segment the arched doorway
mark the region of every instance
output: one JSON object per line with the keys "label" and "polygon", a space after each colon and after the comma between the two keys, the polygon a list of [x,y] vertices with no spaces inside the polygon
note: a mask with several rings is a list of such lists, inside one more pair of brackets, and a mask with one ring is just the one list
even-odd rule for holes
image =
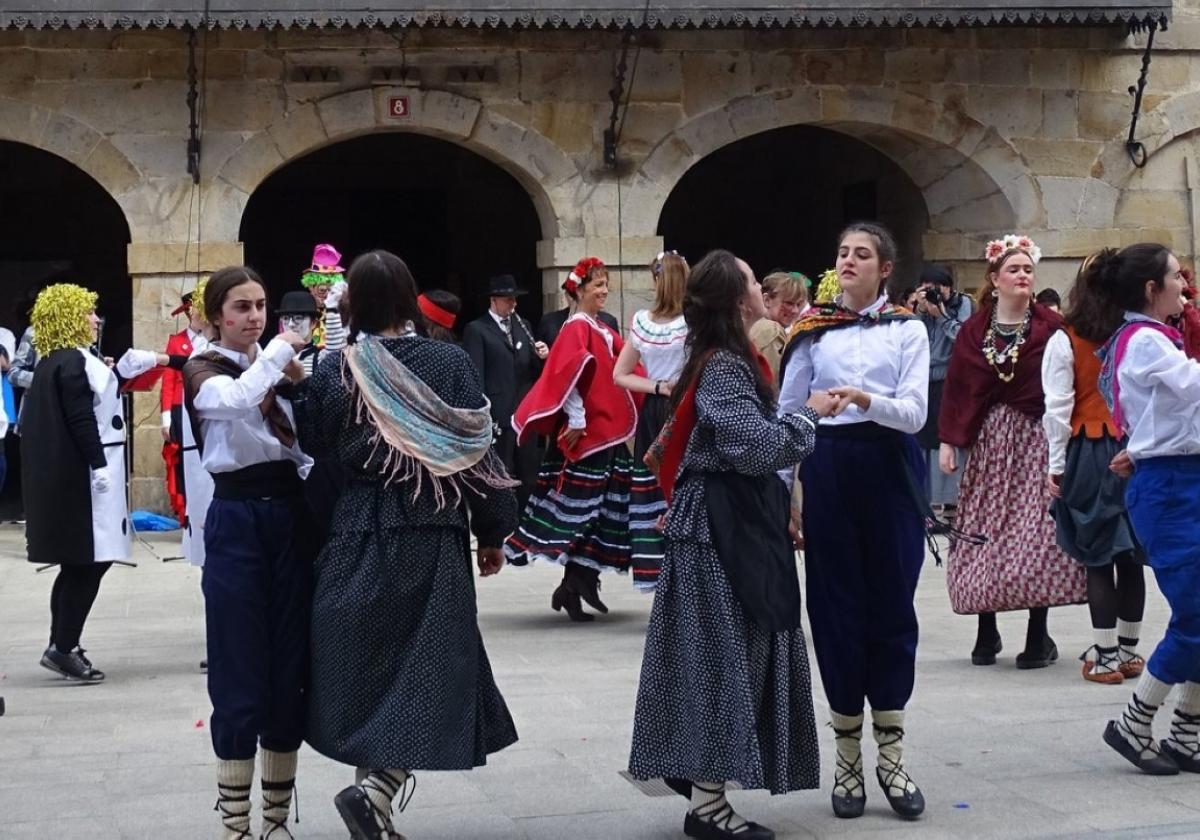
{"label": "arched doorway", "polygon": [[[132,338],[132,290],[126,264],[130,232],[120,205],[91,176],[61,157],[25,144],[0,140],[0,278],[4,292],[0,310],[0,325],[10,330],[18,341],[28,324],[28,314],[38,290],[52,282],[74,282],[99,293],[98,311],[105,319],[100,349],[114,358],[130,346]],[[15,436],[10,436],[6,448],[9,456],[6,485],[0,497],[0,519],[15,515],[20,498],[18,448]]]}
{"label": "arched doorway", "polygon": [[247,263],[263,273],[272,303],[287,291],[300,288],[299,281],[317,243],[331,242],[344,254],[346,268],[356,255],[380,247],[399,254],[408,264],[422,290],[441,288],[459,295],[464,303],[459,326],[486,310],[488,277],[503,273],[511,274],[532,293],[522,299],[522,313],[535,323],[541,312],[540,280],[536,262],[536,244],[542,234],[534,203],[516,179],[492,162],[448,141],[411,133],[383,133],[339,142],[293,161],[269,176],[251,195],[242,218],[240,234]]}
{"label": "arched doorway", "polygon": [[834,263],[837,234],[847,222],[872,219],[888,226],[897,238],[901,258],[893,282],[898,289],[911,284],[919,274],[922,258],[922,237],[928,227],[928,213],[921,191],[892,159],[862,141],[828,129],[800,125],[771,130],[736,141],[704,157],[684,174],[666,200],[657,227],[667,246],[695,260],[713,248],[727,248],[747,260],[760,278],[773,269],[800,270],[814,278]]}

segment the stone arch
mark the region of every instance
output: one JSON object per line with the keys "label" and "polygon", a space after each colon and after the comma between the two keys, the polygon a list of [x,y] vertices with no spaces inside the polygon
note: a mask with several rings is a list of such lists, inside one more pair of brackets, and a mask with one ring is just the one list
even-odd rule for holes
{"label": "stone arch", "polygon": [[[1200,129],[1200,90],[1169,98],[1158,104],[1156,108],[1140,115],[1137,130],[1137,139],[1144,147],[1149,157],[1177,140]],[[1132,162],[1126,149],[1127,135],[1123,132],[1107,143],[1097,157],[1091,172],[1092,176],[1118,189],[1123,188],[1140,170]]]}
{"label": "stone arch", "polygon": [[677,183],[684,173],[709,153],[736,141],[767,130],[794,125],[813,125],[853,136],[891,157],[922,191],[928,206],[931,229],[963,239],[963,245],[948,250],[975,250],[964,242],[1002,230],[1039,228],[1045,220],[1040,191],[1020,154],[1002,137],[949,103],[937,102],[890,89],[857,88],[844,91],[812,87],[774,91],[735,99],[680,126],[655,146],[635,174],[627,203],[641,229],[654,229],[668,193],[661,185]]}
{"label": "stone arch", "polygon": [[8,140],[31,146],[53,154],[72,164],[90,176],[111,196],[116,199],[136,188],[142,178],[141,172],[107,137],[89,125],[63,112],[12,98],[0,97],[0,140]]}
{"label": "stone arch", "polygon": [[[230,228],[220,232],[226,240],[236,240],[239,220],[251,193],[271,174],[293,160],[328,145],[369,134],[394,131],[419,133],[446,140],[475,152],[510,173],[530,195],[538,214],[544,239],[557,237],[560,223],[551,194],[581,175],[573,161],[541,133],[490,110],[478,101],[440,90],[378,88],[339,93],[296,108],[245,143],[227,160],[216,175],[216,188],[226,192],[222,199],[233,203],[237,211],[224,214],[221,224]],[[390,96],[408,96],[411,116],[392,119],[386,114]]]}

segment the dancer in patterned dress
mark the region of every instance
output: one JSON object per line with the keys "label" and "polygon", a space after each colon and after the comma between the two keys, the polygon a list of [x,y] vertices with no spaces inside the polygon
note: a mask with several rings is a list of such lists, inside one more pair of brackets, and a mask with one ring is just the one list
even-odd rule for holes
{"label": "dancer in patterned dress", "polygon": [[[632,565],[635,584],[641,590],[652,590],[657,580],[663,558],[663,543],[657,520],[666,513],[666,503],[657,480],[644,463],[645,456],[667,419],[670,396],[684,364],[687,326],[682,313],[683,298],[689,270],[686,260],[675,251],[659,253],[650,268],[655,284],[655,299],[653,308],[636,312],[631,322],[626,342],[616,362],[613,381],[619,386],[644,395],[638,418],[634,446],[630,508],[631,522]],[[645,376],[634,372],[638,364],[645,366]]]}
{"label": "dancer in patterned dress", "polygon": [[1095,643],[1082,655],[1084,680],[1105,684],[1119,684],[1142,673],[1145,661],[1136,652],[1145,603],[1144,554],[1135,538],[1125,505],[1126,480],[1110,471],[1110,463],[1128,445],[1123,433],[1118,429],[1097,385],[1101,364],[1095,353],[1119,324],[1103,305],[1093,287],[1102,280],[1110,251],[1086,259],[1069,294],[1065,330],[1054,333],[1048,341],[1042,361],[1042,381],[1045,397],[1043,424],[1049,447],[1048,490],[1053,498],[1058,546],[1086,568],[1089,606]]}
{"label": "dancer in patterned dress", "polygon": [[774,473],[792,467],[812,451],[817,420],[838,403],[829,394],[812,394],[804,404],[777,417],[767,363],[749,342],[748,327],[764,314],[760,286],[747,265],[726,251],[713,251],[696,266],[689,279],[684,309],[688,327],[689,358],[680,376],[673,415],[650,454],[672,503],[666,522],[666,553],[648,628],[634,721],[630,773],[640,780],[661,777],[691,800],[683,830],[690,838],[769,840],[775,833],[736,814],[725,798],[725,784],[732,779],[745,788],[765,788],[776,794],[819,786],[819,763],[808,662],[800,619],[800,594],[793,550],[786,528],[789,504],[787,488]]}
{"label": "dancer in patterned dress", "polygon": [[948,559],[947,579],[952,607],[959,614],[978,614],[978,632],[971,658],[974,665],[994,665],[1002,644],[995,618],[998,611],[1029,609],[1025,649],[1015,659],[1019,669],[1043,668],[1058,659],[1058,650],[1047,629],[1048,607],[1086,602],[1086,576],[1082,567],[1065,555],[1056,543],[1055,525],[1049,511],[1053,500],[1047,488],[1048,448],[1041,422],[1045,407],[1041,373],[1042,355],[1051,336],[1062,328],[1061,316],[1033,302],[1034,269],[1042,253],[1028,237],[1012,235],[988,243],[986,281],[979,295],[979,311],[963,325],[952,352],[939,419],[940,469],[948,474],[958,469],[956,449],[971,449],[961,482],[957,529],[986,537],[984,542],[954,541]]}
{"label": "dancer in patterned dress", "polygon": [[477,622],[468,526],[478,539],[477,562],[482,576],[494,574],[503,567],[501,544],[518,519],[512,485],[492,447],[492,420],[476,371],[462,348],[415,333],[421,315],[414,280],[402,260],[386,251],[373,251],[356,258],[348,273],[351,344],[321,365],[311,380],[300,427],[301,441],[315,457],[336,457],[348,475],[336,508],[329,538],[317,561],[312,616],[312,671],[306,740],[320,753],[358,769],[357,782],[338,793],[334,802],[355,840],[398,839],[391,817],[394,798],[413,784],[412,770],[465,770],[485,764],[488,756],[518,740],[510,713],[494,681]]}
{"label": "dancer in patterned dress", "polygon": [[607,269],[597,257],[581,259],[563,285],[577,308],[555,340],[538,381],[519,404],[512,420],[519,447],[531,434],[543,434],[551,439],[535,488],[526,506],[519,526],[504,545],[508,562],[521,566],[538,559],[563,564],[565,576],[550,599],[553,610],[565,610],[572,621],[593,621],[595,616],[582,610],[582,601],[603,614],[609,610],[598,596],[600,570],[628,573],[632,564],[631,532],[649,530],[655,519],[643,526],[631,510],[631,456],[626,442],[634,436],[641,394],[634,395],[612,381],[615,362],[624,345],[616,331],[597,320],[609,293]]}
{"label": "dancer in patterned dress", "polygon": [[[850,225],[839,239],[836,270],[841,290],[834,303],[819,306],[797,324],[781,363],[780,411],[797,410],[812,393],[825,390],[839,398],[835,415],[819,423],[814,454],[799,466],[803,492],[802,528],[805,550],[809,618],[836,739],[837,759],[831,802],[836,817],[853,819],[864,814],[866,799],[861,744],[866,702],[870,702],[874,737],[878,746],[877,779],[891,807],[904,818],[915,818],[925,810],[924,797],[903,764],[905,710],[914,686],[918,623],[913,600],[924,558],[923,460],[914,435],[925,422],[930,348],[925,328],[910,311],[889,305],[884,290],[897,258],[894,240],[887,230],[870,222]],[[863,504],[863,476],[871,476],[870,504]]]}

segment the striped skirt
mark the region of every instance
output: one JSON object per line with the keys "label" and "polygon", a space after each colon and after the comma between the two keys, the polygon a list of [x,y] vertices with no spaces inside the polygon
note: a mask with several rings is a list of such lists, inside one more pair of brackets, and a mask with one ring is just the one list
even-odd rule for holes
{"label": "striped skirt", "polygon": [[507,539],[504,549],[507,560],[514,565],[525,565],[534,559],[562,564],[572,562],[603,571],[633,572],[638,588],[652,588],[661,566],[662,538],[656,524],[666,509],[653,476],[640,470],[635,473],[628,447],[622,443],[568,464],[556,446],[551,445],[542,464],[535,487],[516,531]]}

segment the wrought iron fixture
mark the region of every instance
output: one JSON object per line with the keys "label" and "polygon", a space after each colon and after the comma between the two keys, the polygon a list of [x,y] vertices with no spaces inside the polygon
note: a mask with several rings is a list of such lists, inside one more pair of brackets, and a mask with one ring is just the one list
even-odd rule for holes
{"label": "wrought iron fixture", "polygon": [[198,77],[196,61],[196,29],[188,24],[188,63],[187,74],[188,86],[187,103],[189,111],[189,136],[187,142],[187,170],[194,184],[200,184],[200,175],[201,142],[199,134],[198,107],[199,96],[197,87]]}
{"label": "wrought iron fixture", "polygon": [[[1148,31],[1148,38],[1143,52],[1141,68],[1137,84],[1129,87],[1127,92],[1134,97],[1134,101],[1129,132],[1125,145],[1128,156],[1135,167],[1140,168],[1144,167],[1148,161],[1149,153],[1143,144],[1135,138],[1137,126],[1152,57],[1151,55],[1156,29],[1166,29],[1166,21],[1151,21],[1144,23],[1144,28]],[[1130,34],[1135,34],[1143,28],[1143,24],[1138,23],[1130,25]]]}

